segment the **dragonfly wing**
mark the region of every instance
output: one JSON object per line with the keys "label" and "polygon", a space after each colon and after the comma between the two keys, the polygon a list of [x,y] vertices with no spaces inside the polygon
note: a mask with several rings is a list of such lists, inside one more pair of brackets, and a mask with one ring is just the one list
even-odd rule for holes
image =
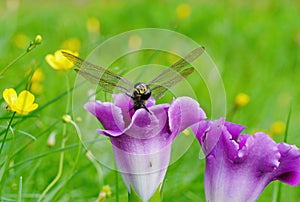
{"label": "dragonfly wing", "polygon": [[192,51],[187,55],[183,58],[180,59],[162,72],[157,76],[149,82],[149,85],[156,83],[161,83],[173,77],[174,71],[179,72],[185,67],[195,60],[197,58],[205,51],[204,47],[198,47]]}
{"label": "dragonfly wing", "polygon": [[128,80],[120,76],[119,75],[104,68],[91,63],[71,54],[63,51],[62,50],[62,54],[70,60],[75,66],[79,67],[80,68],[74,70],[92,83],[98,84],[100,86],[107,92],[112,92],[114,88],[116,88],[125,93],[130,93],[133,88],[133,84]]}
{"label": "dragonfly wing", "polygon": [[163,96],[165,92],[176,84],[183,80],[183,79],[187,77],[194,72],[194,68],[192,67],[185,69],[179,73],[173,73],[172,77],[170,78],[166,81],[161,84],[157,85],[153,87],[150,86],[152,93],[152,94],[155,99],[159,99]]}

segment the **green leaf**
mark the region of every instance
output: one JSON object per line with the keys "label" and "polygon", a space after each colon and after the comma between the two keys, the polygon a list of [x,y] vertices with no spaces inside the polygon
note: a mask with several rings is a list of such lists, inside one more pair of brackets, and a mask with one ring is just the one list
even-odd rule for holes
{"label": "green leaf", "polygon": [[142,201],[138,195],[133,188],[131,184],[130,186],[130,190],[132,190],[130,192],[132,193],[128,193],[128,202],[142,202]]}
{"label": "green leaf", "polygon": [[162,184],[160,184],[157,189],[153,195],[150,199],[149,202],[161,202],[162,201],[162,197],[161,190]]}
{"label": "green leaf", "polygon": [[[149,200],[149,202],[162,202],[163,194],[162,195],[163,185],[165,183],[161,183],[157,188],[157,189],[153,195]],[[131,185],[130,186],[131,193],[128,193],[128,202],[142,202],[142,201]]]}

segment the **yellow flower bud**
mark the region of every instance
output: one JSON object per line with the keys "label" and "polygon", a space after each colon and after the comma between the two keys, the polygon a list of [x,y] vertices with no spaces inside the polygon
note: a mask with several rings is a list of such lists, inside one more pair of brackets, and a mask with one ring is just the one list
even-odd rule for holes
{"label": "yellow flower bud", "polygon": [[42,40],[42,39],[41,35],[37,35],[34,40],[34,42],[36,45],[41,44]]}
{"label": "yellow flower bud", "polygon": [[67,114],[63,115],[62,118],[63,122],[68,123],[70,123],[72,120],[71,116]]}

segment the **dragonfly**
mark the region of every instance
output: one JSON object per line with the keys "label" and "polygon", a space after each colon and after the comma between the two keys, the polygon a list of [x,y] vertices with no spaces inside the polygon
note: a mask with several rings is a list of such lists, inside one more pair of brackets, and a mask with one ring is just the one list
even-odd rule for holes
{"label": "dragonfly", "polygon": [[150,81],[148,83],[140,82],[134,84],[126,78],[106,69],[106,68],[93,64],[81,58],[67,52],[63,51],[62,52],[63,55],[76,66],[75,71],[92,83],[96,84],[100,86],[104,92],[107,92],[112,94],[114,89],[117,89],[123,93],[124,93],[133,100],[133,107],[129,109],[129,111],[133,110],[135,111],[141,108],[143,108],[151,114],[149,110],[146,106],[146,102],[151,96],[157,100],[161,98],[169,89],[187,77],[194,72],[194,67],[190,67],[190,63],[196,59],[205,51],[204,47],[198,47],[189,53],[184,57],[180,59],[167,68]]}

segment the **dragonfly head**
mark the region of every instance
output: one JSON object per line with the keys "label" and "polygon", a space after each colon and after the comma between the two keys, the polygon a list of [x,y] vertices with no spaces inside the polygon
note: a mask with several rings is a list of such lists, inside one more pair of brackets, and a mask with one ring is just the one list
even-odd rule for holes
{"label": "dragonfly head", "polygon": [[140,82],[134,85],[134,89],[132,97],[135,99],[143,100],[145,101],[149,99],[151,95],[151,91],[150,87],[146,84],[142,82]]}

